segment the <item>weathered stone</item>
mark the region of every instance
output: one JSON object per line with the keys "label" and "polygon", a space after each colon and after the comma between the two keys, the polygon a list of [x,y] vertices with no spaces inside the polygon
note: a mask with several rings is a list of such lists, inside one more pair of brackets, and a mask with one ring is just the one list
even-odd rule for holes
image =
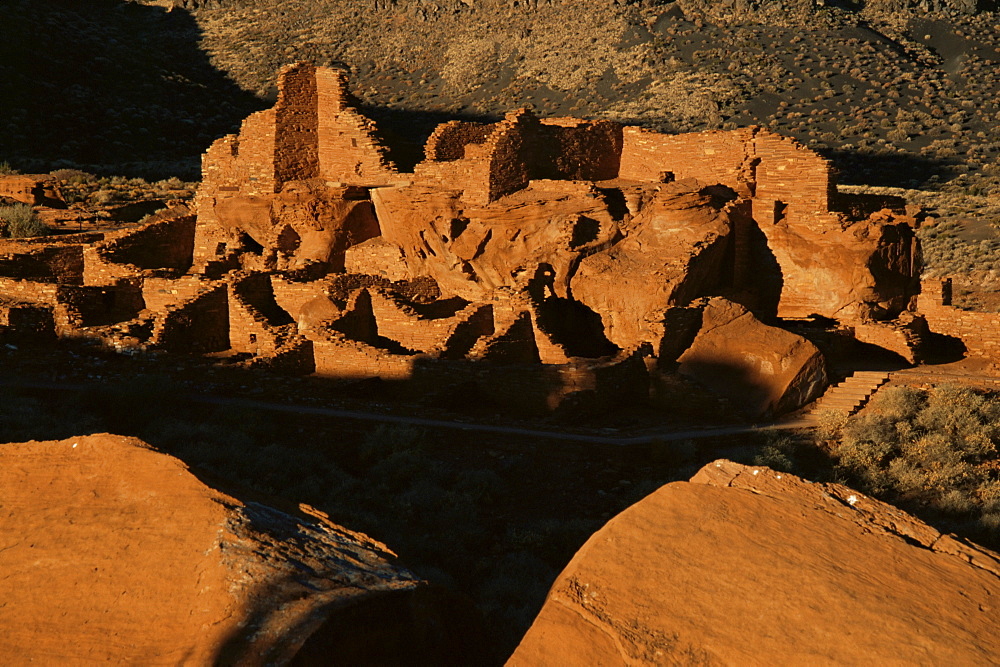
{"label": "weathered stone", "polygon": [[897,509],[836,484],[813,484],[792,475],[722,461],[711,463],[688,482],[670,483],[620,514],[590,538],[556,580],[541,611],[507,665],[516,666],[724,664],[992,664],[1000,646],[995,628],[1000,619],[1000,608],[993,602],[1000,591],[1000,555],[941,533]]}
{"label": "weathered stone", "polygon": [[[409,640],[408,654],[453,663],[470,645],[460,635],[435,647],[424,627],[442,623],[448,600],[423,591],[428,586],[392,561],[394,555],[384,545],[335,524],[323,514],[302,505],[312,517],[294,516],[253,502],[246,503],[204,485],[180,462],[132,438],[99,434],[60,441],[0,445],[0,566],[5,574],[0,587],[0,650],[18,661],[171,664],[284,664],[305,645],[324,644],[338,656],[369,655],[357,665],[403,660],[390,647]],[[364,617],[366,607],[380,608],[379,639],[373,645]],[[352,632],[349,627],[357,617],[362,623]]]}
{"label": "weathered stone", "polygon": [[608,338],[620,347],[628,349],[649,342],[657,346],[664,335],[662,321],[664,312],[672,306],[685,305],[698,296],[710,294],[724,283],[726,253],[732,232],[728,211],[702,192],[703,184],[692,179],[661,186],[631,222],[623,239],[603,252],[595,252],[582,259],[571,283],[573,297],[601,316]]}
{"label": "weathered stone", "polygon": [[825,362],[819,350],[808,340],[788,331],[762,323],[744,307],[722,298],[711,298],[703,308],[701,328],[690,347],[679,357],[681,374],[691,377],[712,390],[729,398],[742,410],[752,417],[771,416],[794,410],[816,398],[827,386]]}

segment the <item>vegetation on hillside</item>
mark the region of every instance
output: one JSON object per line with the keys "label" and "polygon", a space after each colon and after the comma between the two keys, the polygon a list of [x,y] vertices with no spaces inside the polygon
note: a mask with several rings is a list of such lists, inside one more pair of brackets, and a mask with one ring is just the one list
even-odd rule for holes
{"label": "vegetation on hillside", "polygon": [[816,435],[815,445],[784,439],[764,445],[756,463],[803,474],[813,479],[833,479],[902,508],[947,532],[954,532],[996,549],[1000,544],[1000,394],[946,384],[927,388],[892,386],[881,389],[863,411],[847,419],[830,412]]}
{"label": "vegetation on hillside", "polygon": [[0,237],[17,238],[30,237],[44,235],[49,233],[49,229],[38,217],[32,208],[25,204],[14,204],[12,205],[0,205]]}

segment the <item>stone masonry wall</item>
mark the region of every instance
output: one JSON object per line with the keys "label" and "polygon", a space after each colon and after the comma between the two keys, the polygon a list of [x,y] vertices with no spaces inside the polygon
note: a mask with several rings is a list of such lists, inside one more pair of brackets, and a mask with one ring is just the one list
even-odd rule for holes
{"label": "stone masonry wall", "polygon": [[331,68],[313,68],[317,93],[317,112],[319,174],[329,181],[360,185],[390,184],[400,179],[394,165],[388,159],[386,149],[378,139],[375,123],[356,110],[347,89],[347,74],[343,70]]}
{"label": "stone masonry wall", "polygon": [[156,319],[149,346],[169,351],[188,353],[205,353],[225,350],[229,348],[229,311],[226,285],[220,283],[214,287],[183,303],[170,307]]}
{"label": "stone masonry wall", "polygon": [[415,167],[415,182],[421,185],[464,191],[463,199],[473,204],[484,205],[524,188],[532,180],[546,179],[569,180],[605,180],[617,178],[622,148],[622,127],[610,121],[587,121],[564,118],[539,120],[525,109],[506,114],[504,121],[491,125],[456,122],[440,125],[427,144],[427,159]]}
{"label": "stone masonry wall", "polygon": [[411,377],[416,356],[391,354],[362,342],[350,339],[338,332],[326,331],[310,331],[304,333],[313,344],[315,374],[320,377],[343,378],[362,378],[377,377],[388,380],[405,380]]}
{"label": "stone masonry wall", "polygon": [[144,278],[142,286],[142,297],[146,309],[158,313],[163,312],[172,307],[191,300],[200,294],[217,288],[217,282],[207,280],[199,276],[192,275],[176,279],[160,278]]}
{"label": "stone masonry wall", "polygon": [[965,345],[969,354],[994,360],[1000,360],[1000,313],[992,313],[965,311],[951,306],[951,279],[924,279],[921,283],[921,291],[917,300],[917,311],[926,318],[930,331],[960,338]]}
{"label": "stone masonry wall", "polygon": [[442,162],[463,159],[466,155],[466,147],[471,144],[483,144],[486,139],[495,129],[495,125],[481,123],[458,121],[449,122],[438,125],[425,144],[425,155],[428,162]]}
{"label": "stone masonry wall", "polygon": [[834,190],[832,168],[829,162],[791,139],[756,128],[746,128],[733,131],[714,131],[676,135],[664,135],[640,128],[626,127],[624,131],[620,175],[625,180],[658,181],[663,172],[671,172],[676,179],[695,178],[708,184],[724,184],[743,196],[781,203],[787,207],[786,215],[807,216],[827,213]]}
{"label": "stone masonry wall", "polygon": [[141,269],[173,269],[184,270],[190,267],[192,261],[195,229],[195,215],[184,215],[172,218],[157,220],[131,230],[126,234],[107,241],[100,249],[100,254],[106,261],[131,265]]}
{"label": "stone masonry wall", "polygon": [[55,326],[51,307],[39,304],[11,302],[0,300],[0,342],[32,343],[49,342],[55,337]]}
{"label": "stone masonry wall", "polygon": [[[371,304],[376,323],[378,334],[399,343],[408,349],[428,353],[436,353],[446,349],[452,336],[460,325],[470,321],[477,323],[481,335],[491,334],[493,326],[492,316],[484,317],[483,311],[492,311],[491,306],[484,304],[470,304],[450,317],[444,317],[431,319],[422,317],[406,304],[399,302],[384,291],[377,288],[370,288]],[[465,328],[464,335],[469,336],[472,332]]]}
{"label": "stone masonry wall", "polygon": [[271,290],[271,284],[268,274],[252,274],[247,276],[237,275],[228,280],[229,334],[229,347],[236,351],[265,356],[273,356],[281,345],[285,337],[291,334],[293,328],[291,316],[278,306]]}
{"label": "stone masonry wall", "polygon": [[623,129],[620,124],[609,121],[587,121],[571,118],[541,119],[540,132],[543,138],[541,155],[529,157],[537,166],[532,168],[531,180],[545,179],[599,181],[617,178],[619,173],[623,142]]}
{"label": "stone masonry wall", "polygon": [[83,282],[84,263],[83,256],[83,247],[79,245],[54,245],[0,256],[0,275],[15,278],[44,282],[53,282],[67,284],[79,284]]}
{"label": "stone masonry wall", "polygon": [[817,214],[826,214],[830,208],[831,196],[834,190],[832,168],[828,160],[805,148],[795,140],[765,131],[757,131],[753,140],[753,150],[756,157],[755,179],[756,185],[755,198],[779,201],[788,205],[787,215],[805,217]]}
{"label": "stone masonry wall", "polygon": [[273,159],[276,182],[276,190],[280,190],[282,182],[315,178],[319,176],[317,90],[315,67],[302,63],[285,66],[279,73],[280,81],[278,98],[275,107],[275,142]]}
{"label": "stone masonry wall", "polygon": [[707,184],[724,184],[743,196],[751,196],[753,192],[754,175],[749,167],[752,160],[753,130],[748,128],[734,131],[714,131],[676,135],[666,135],[636,127],[624,127],[623,142],[619,177],[626,180],[659,181],[665,172],[672,173],[676,179],[695,178]]}

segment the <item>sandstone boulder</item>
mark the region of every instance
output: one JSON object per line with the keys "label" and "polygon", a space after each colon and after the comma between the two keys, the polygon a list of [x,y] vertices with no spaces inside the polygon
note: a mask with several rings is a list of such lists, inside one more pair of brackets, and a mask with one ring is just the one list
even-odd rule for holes
{"label": "sandstone boulder", "polygon": [[575,266],[581,257],[605,246],[619,236],[618,226],[606,197],[590,183],[533,180],[528,187],[485,205],[472,205],[459,197],[460,193],[446,190],[430,190],[417,186],[405,188],[386,188],[373,191],[372,198],[384,239],[401,248],[410,274],[431,276],[438,282],[443,293],[460,296],[468,300],[488,300],[495,289],[522,289],[541,272],[549,274],[544,287],[548,295],[566,297]]}
{"label": "sandstone boulder", "polygon": [[129,437],[98,435],[58,441],[0,445],[0,610],[0,653],[16,662],[148,664],[283,664],[302,650],[315,658],[319,646],[329,656],[345,655],[346,664],[380,664],[400,659],[394,649],[432,661],[461,662],[461,650],[427,654],[442,628],[441,601],[416,577],[392,562],[393,554],[381,544],[334,524],[319,512],[304,507],[316,520],[293,516],[257,503],[241,501],[205,486],[181,462]]}
{"label": "sandstone boulder", "polygon": [[55,208],[66,208],[66,204],[53,178],[46,175],[31,175],[12,174],[8,175],[0,175],[0,198],[8,199],[34,206],[45,206]]}
{"label": "sandstone boulder", "polygon": [[912,227],[914,220],[882,211],[862,221],[848,223],[830,214],[813,219],[788,221],[787,216],[779,215],[776,222],[769,222],[770,216],[758,212],[765,206],[755,201],[755,217],[780,268],[783,283],[777,314],[782,317],[808,317],[814,314],[843,321],[853,321],[866,317],[873,312],[894,316],[908,307],[910,298],[917,290],[921,263],[919,245]]}
{"label": "sandstone boulder", "polygon": [[689,482],[670,483],[619,515],[589,539],[557,579],[539,615],[509,661],[512,666],[715,664],[994,664],[999,650],[1000,555],[939,532],[901,511],[836,484],[814,484],[794,476],[722,460],[707,465]]}
{"label": "sandstone boulder", "polygon": [[717,393],[730,398],[744,412],[753,417],[777,415],[796,409],[817,397],[827,386],[825,362],[821,352],[810,342],[797,334],[764,324],[744,307],[720,297],[709,299],[702,312],[702,326],[690,347],[679,357],[680,373],[690,377]]}
{"label": "sandstone boulder", "polygon": [[658,344],[663,335],[662,319],[665,311],[673,305],[685,305],[695,297],[708,293],[721,283],[726,273],[724,266],[731,228],[729,214],[724,204],[703,191],[704,185],[693,179],[663,185],[631,221],[623,240],[603,252],[590,254],[581,260],[571,283],[573,297],[601,316],[608,338],[621,348],[633,348],[645,342]]}
{"label": "sandstone boulder", "polygon": [[[344,253],[353,245],[378,236],[379,228],[370,201],[355,189],[329,186],[317,180],[289,181],[279,194],[232,196],[215,201],[212,212],[229,244],[244,238],[244,246],[267,259],[260,268],[296,269],[310,262],[321,262],[338,271],[344,270]],[[246,237],[253,241],[247,245]]]}

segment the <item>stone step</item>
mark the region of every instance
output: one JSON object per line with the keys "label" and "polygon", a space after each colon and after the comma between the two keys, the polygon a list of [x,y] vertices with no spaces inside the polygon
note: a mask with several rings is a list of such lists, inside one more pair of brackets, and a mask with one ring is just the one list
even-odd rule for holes
{"label": "stone step", "polygon": [[872,394],[889,379],[889,373],[880,371],[857,371],[840,383],[829,388],[825,394],[815,401],[811,409],[802,416],[808,421],[817,421],[821,412],[832,411],[841,413],[849,416],[861,408],[868,400]]}

